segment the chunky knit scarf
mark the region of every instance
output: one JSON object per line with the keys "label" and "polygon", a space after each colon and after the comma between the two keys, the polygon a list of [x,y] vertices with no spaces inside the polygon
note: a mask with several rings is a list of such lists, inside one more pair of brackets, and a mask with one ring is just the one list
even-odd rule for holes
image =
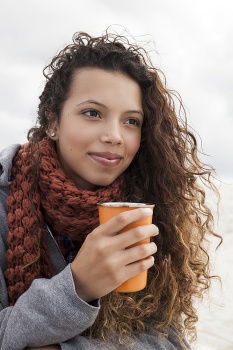
{"label": "chunky knit scarf", "polygon": [[125,195],[125,178],[123,173],[111,184],[105,187],[101,187],[95,191],[84,190],[77,188],[75,184],[65,173],[58,158],[54,141],[46,137],[38,143],[38,149],[35,154],[39,162],[38,180],[35,186],[31,186],[35,175],[32,170],[33,162],[29,149],[29,142],[21,146],[19,150],[14,157],[12,164],[10,192],[7,199],[8,223],[9,231],[8,235],[7,268],[4,273],[6,280],[10,305],[14,305],[19,296],[27,290],[35,278],[51,278],[53,274],[51,262],[49,258],[45,236],[45,222],[53,231],[54,237],[63,235],[72,239],[76,246],[80,248],[88,234],[99,225],[97,202],[126,201]]}

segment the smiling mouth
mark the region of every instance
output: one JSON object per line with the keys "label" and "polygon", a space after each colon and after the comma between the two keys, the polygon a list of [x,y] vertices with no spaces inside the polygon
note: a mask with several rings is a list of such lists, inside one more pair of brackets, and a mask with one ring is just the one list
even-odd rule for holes
{"label": "smiling mouth", "polygon": [[113,167],[117,166],[121,161],[121,159],[114,159],[112,160],[101,157],[91,154],[88,155],[96,162],[94,163],[96,163],[100,164],[104,166]]}

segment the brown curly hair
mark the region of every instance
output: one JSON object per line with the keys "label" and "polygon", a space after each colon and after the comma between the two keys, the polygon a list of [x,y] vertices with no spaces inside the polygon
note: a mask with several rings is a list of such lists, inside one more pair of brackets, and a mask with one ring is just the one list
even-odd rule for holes
{"label": "brown curly hair", "polygon": [[[124,35],[109,34],[107,30],[103,36],[93,37],[85,32],[74,33],[72,44],[68,45],[55,56],[49,65],[44,68],[43,73],[46,79],[45,87],[40,97],[37,120],[38,124],[28,131],[27,137],[34,146],[45,136],[50,122],[48,115],[55,115],[58,121],[62,107],[66,99],[75,71],[82,67],[97,67],[105,70],[121,72],[135,80],[141,88],[144,117],[140,149],[130,166],[125,171],[128,201],[152,203],[156,203],[153,221],[159,228],[160,234],[154,238],[158,248],[155,258],[154,266],[148,270],[148,283],[145,289],[136,293],[119,293],[113,292],[101,298],[101,309],[94,324],[81,334],[107,342],[117,333],[116,341],[129,347],[134,344],[130,336],[133,332],[144,333],[149,323],[151,333],[161,333],[167,336],[169,327],[177,331],[182,348],[186,348],[181,339],[188,337],[191,341],[196,339],[196,324],[198,317],[193,302],[193,297],[202,297],[204,291],[210,287],[211,278],[220,278],[210,275],[209,256],[205,243],[207,234],[220,238],[219,248],[222,242],[222,237],[213,231],[213,214],[206,204],[204,183],[219,197],[219,193],[211,178],[215,172],[212,167],[201,162],[198,157],[197,141],[193,133],[188,128],[186,113],[180,95],[166,87],[166,78],[163,84],[161,70],[154,67],[145,49],[135,44],[131,44]],[[38,173],[38,165],[35,158],[35,185]],[[179,113],[176,112],[174,97],[179,101]]]}

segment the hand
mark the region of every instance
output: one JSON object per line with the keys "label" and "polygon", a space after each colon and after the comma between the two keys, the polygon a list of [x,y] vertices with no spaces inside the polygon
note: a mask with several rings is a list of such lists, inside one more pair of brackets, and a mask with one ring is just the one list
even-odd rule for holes
{"label": "hand", "polygon": [[28,347],[24,349],[26,350],[61,350],[61,348],[59,344],[54,344],[52,345],[48,345],[41,347]]}
{"label": "hand", "polygon": [[123,212],[115,216],[105,223],[94,229],[86,238],[82,246],[71,264],[71,269],[75,283],[76,291],[80,298],[87,302],[89,302],[105,295],[112,291],[124,282],[135,275],[140,273],[153,266],[154,262],[150,255],[154,254],[157,250],[155,243],[141,244],[133,247],[129,247],[133,244],[144,239],[158,234],[158,229],[155,225],[151,224],[135,227],[125,232],[118,234],[124,227],[133,222],[140,220],[146,216],[143,207],[137,209]]}

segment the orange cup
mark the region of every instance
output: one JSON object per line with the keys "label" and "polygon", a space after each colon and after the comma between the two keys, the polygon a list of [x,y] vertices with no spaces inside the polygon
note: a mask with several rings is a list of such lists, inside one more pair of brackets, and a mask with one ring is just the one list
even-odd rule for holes
{"label": "orange cup", "polygon": [[[150,208],[153,210],[155,205],[153,204],[144,203],[122,202],[106,202],[104,203],[97,203],[98,207],[100,224],[103,224],[114,216],[115,216],[122,212],[127,211],[134,210],[137,208]],[[132,277],[126,281],[121,285],[112,291],[119,292],[134,292],[139,291],[145,288],[147,283],[147,274],[148,270],[146,270]],[[118,232],[120,233],[127,231],[135,227],[152,223],[152,218],[153,214],[150,216],[148,216],[140,220],[134,222],[124,227],[125,228]],[[128,247],[129,248],[142,244],[150,243],[150,237],[139,241]]]}

